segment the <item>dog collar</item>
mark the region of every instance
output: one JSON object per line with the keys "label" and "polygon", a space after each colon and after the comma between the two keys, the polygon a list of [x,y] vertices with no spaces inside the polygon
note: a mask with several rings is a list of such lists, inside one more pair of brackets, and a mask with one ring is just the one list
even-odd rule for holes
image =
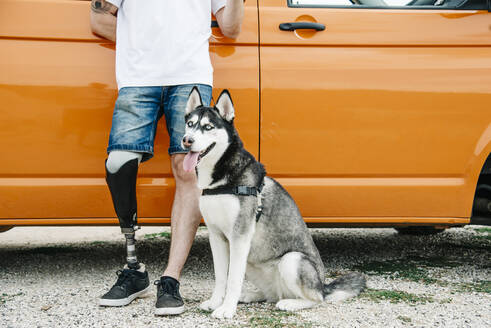
{"label": "dog collar", "polygon": [[202,195],[212,195],[229,194],[243,196],[254,196],[258,198],[258,207],[256,213],[256,221],[258,221],[261,215],[263,210],[261,193],[264,186],[264,178],[258,187],[253,187],[238,185],[240,186],[228,187],[218,187],[211,189],[203,189]]}
{"label": "dog collar", "polygon": [[231,194],[245,196],[257,196],[261,191],[263,186],[263,182],[260,187],[253,187],[238,185],[240,186],[230,187],[219,187],[211,189],[203,189],[202,194],[203,195],[212,195],[227,194]]}

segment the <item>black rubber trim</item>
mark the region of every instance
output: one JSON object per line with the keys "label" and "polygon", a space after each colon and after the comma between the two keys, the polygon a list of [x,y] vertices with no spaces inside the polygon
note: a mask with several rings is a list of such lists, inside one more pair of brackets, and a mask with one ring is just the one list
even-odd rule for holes
{"label": "black rubber trim", "polygon": [[294,4],[292,0],[288,0],[288,8],[303,8],[326,9],[382,9],[386,9],[390,10],[394,9],[401,10],[412,10],[416,9],[420,10],[487,10],[491,12],[491,0],[467,0],[460,3],[456,6],[378,6],[352,5],[336,5],[314,4]]}
{"label": "black rubber trim", "polygon": [[470,220],[470,225],[484,225],[491,226],[491,217],[476,216],[472,216]]}
{"label": "black rubber trim", "polygon": [[279,26],[280,30],[285,31],[293,31],[299,29],[313,29],[317,31],[321,31],[325,30],[325,25],[320,23],[306,22],[291,22],[287,23],[281,23]]}

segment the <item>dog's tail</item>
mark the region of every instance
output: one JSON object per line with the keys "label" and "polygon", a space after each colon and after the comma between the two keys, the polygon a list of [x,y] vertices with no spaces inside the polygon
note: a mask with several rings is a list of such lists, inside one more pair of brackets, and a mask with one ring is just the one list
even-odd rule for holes
{"label": "dog's tail", "polygon": [[325,300],[337,301],[341,301],[359,295],[363,291],[366,286],[366,279],[364,275],[360,273],[356,272],[351,272],[336,279],[330,283],[324,285],[323,293]]}

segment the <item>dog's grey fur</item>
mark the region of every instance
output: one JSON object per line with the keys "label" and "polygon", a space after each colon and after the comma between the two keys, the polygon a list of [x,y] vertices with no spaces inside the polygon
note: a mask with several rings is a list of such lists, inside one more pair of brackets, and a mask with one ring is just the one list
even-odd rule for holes
{"label": "dog's grey fur", "polygon": [[[189,148],[191,153],[202,153],[208,150],[197,164],[198,185],[202,189],[212,189],[217,187],[242,185],[252,187],[259,186],[264,177],[264,187],[261,194],[257,197],[228,194],[222,195],[201,195],[200,200],[200,208],[210,234],[210,243],[213,255],[216,285],[211,298],[200,305],[202,309],[213,310],[212,317],[229,318],[235,314],[238,301],[247,302],[265,301],[275,302],[278,309],[291,311],[312,307],[327,298],[336,300],[358,295],[365,286],[365,277],[358,273],[351,273],[339,278],[327,285],[324,284],[324,266],[317,249],[295,202],[284,188],[276,180],[265,176],[265,171],[261,163],[257,162],[253,156],[245,150],[233,124],[234,114],[233,104],[228,91],[222,92],[215,107],[206,107],[202,105],[198,89],[193,89],[187,104],[186,117],[186,134],[183,140],[191,140],[192,144],[182,143]],[[240,296],[244,275],[259,289],[254,291],[245,292]],[[257,222],[258,198],[262,198],[263,212]]]}

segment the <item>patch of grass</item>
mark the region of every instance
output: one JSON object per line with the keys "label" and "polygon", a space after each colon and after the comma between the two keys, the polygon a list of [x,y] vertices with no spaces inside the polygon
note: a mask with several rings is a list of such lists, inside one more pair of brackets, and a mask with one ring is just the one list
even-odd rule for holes
{"label": "patch of grass", "polygon": [[475,292],[491,294],[491,281],[479,281],[481,282],[467,283],[462,283],[458,285],[457,290],[459,292]]}
{"label": "patch of grass", "polygon": [[491,228],[484,227],[486,228],[478,228],[472,229],[475,231],[481,233],[490,233],[491,235]]}
{"label": "patch of grass", "polygon": [[291,312],[277,311],[273,311],[271,312],[253,316],[249,318],[249,323],[251,327],[256,328],[262,327],[273,328],[308,328],[312,326],[310,323],[306,323],[287,320],[284,319],[295,315]]}
{"label": "patch of grass", "polygon": [[247,311],[253,315],[249,317],[249,323],[250,327],[257,328],[261,327],[276,328],[308,328],[312,327],[312,324],[308,322],[301,322],[296,319],[300,319],[296,313],[284,311],[274,310],[269,311],[253,311],[255,312]]}
{"label": "patch of grass", "polygon": [[442,304],[448,304],[452,302],[454,300],[451,298],[447,298],[439,300],[439,303]]}
{"label": "patch of grass", "polygon": [[422,295],[418,295],[401,291],[395,290],[373,289],[367,288],[359,297],[365,298],[378,303],[378,302],[387,300],[391,303],[401,303],[401,302],[413,304],[420,304],[431,303],[435,300],[430,296]]}
{"label": "patch of grass", "polygon": [[412,256],[407,258],[410,261],[412,261],[424,266],[429,267],[447,268],[452,267],[457,267],[462,265],[462,260],[452,260],[448,258],[435,256],[433,257],[424,257]]}
{"label": "patch of grass", "polygon": [[[481,243],[481,239],[478,238],[478,236],[472,236],[475,238],[472,240],[477,242],[475,243],[465,244],[461,244],[449,242],[444,243],[440,244],[441,249],[445,248],[449,250],[451,250],[455,249],[460,252],[463,250],[468,250],[473,252],[486,251],[491,251],[491,243]],[[472,260],[467,260],[468,263]],[[462,260],[465,261],[464,257]]]}
{"label": "patch of grass", "polygon": [[202,309],[198,307],[197,306],[194,310],[194,312],[198,313],[199,314],[208,315],[212,313],[212,311],[207,311]]}
{"label": "patch of grass", "polygon": [[473,239],[481,241],[482,240],[491,241],[491,228],[483,227],[485,228],[477,228],[473,229],[477,234],[472,236]]}
{"label": "patch of grass", "polygon": [[102,241],[92,241],[94,242],[90,242],[91,247],[92,246],[96,246],[105,244],[108,242]]}
{"label": "patch of grass", "polygon": [[479,235],[475,235],[471,238],[478,240],[484,240],[491,241],[491,234],[481,234]]}
{"label": "patch of grass", "polygon": [[169,232],[163,231],[165,232],[155,233],[145,234],[144,237],[144,239],[152,240],[158,238],[165,238],[170,239],[171,235],[171,233]]}
{"label": "patch of grass", "polygon": [[[247,327],[258,328],[311,328],[313,324],[306,322],[300,322],[300,319],[296,313],[284,311],[272,310],[266,310],[249,307],[243,313],[239,307],[237,315],[240,317],[246,315],[248,322]],[[199,308],[192,309],[192,311],[209,317],[212,311],[206,311]],[[243,327],[243,325],[236,326],[238,325],[229,324],[223,326],[224,328],[239,327]]]}
{"label": "patch of grass", "polygon": [[3,304],[7,302],[7,301],[11,301],[14,297],[23,295],[23,293],[22,292],[18,292],[20,293],[12,294],[8,295],[10,294],[2,293],[0,296],[0,304]]}
{"label": "patch of grass", "polygon": [[439,257],[423,257],[411,256],[406,258],[396,259],[384,261],[374,261],[357,265],[353,269],[361,271],[369,275],[386,275],[394,279],[403,279],[418,282],[422,282],[426,284],[437,283],[437,280],[429,276],[428,268],[438,267],[439,268],[460,266],[462,264],[458,261],[454,261],[447,258]]}
{"label": "patch of grass", "polygon": [[397,319],[406,323],[410,323],[412,321],[410,317],[402,316],[398,316]]}
{"label": "patch of grass", "polygon": [[[311,328],[312,324],[308,322],[301,322],[297,313],[284,311],[263,309],[255,308],[254,306],[246,307],[240,307],[239,305],[237,316],[241,319],[240,317],[245,316],[248,321],[247,327],[263,328]],[[191,311],[199,314],[209,316],[211,315],[212,311],[201,310],[198,306]],[[222,326],[225,328],[238,327],[244,327],[244,324],[238,325],[231,324]]]}
{"label": "patch of grass", "polygon": [[273,316],[254,316],[250,318],[249,317],[249,322],[251,325],[251,327],[267,327],[282,328],[283,324],[280,318]]}
{"label": "patch of grass", "polygon": [[435,279],[430,278],[428,274],[427,270],[419,266],[415,263],[405,260],[390,260],[386,261],[375,261],[362,264],[354,267],[355,270],[359,270],[369,275],[387,275],[394,279],[399,278],[418,282],[431,283],[435,282]]}

